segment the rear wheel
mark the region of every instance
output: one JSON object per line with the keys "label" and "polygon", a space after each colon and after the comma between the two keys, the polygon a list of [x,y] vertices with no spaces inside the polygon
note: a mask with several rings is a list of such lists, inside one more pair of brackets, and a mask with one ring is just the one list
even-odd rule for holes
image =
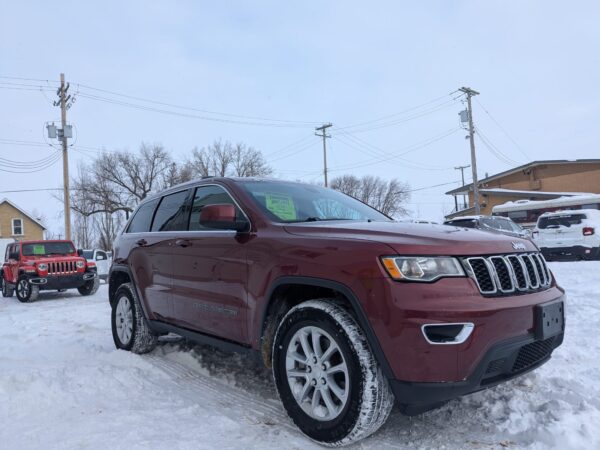
{"label": "rear wheel", "polygon": [[134,352],[140,354],[146,353],[151,351],[157,346],[158,335],[151,330],[142,312],[141,307],[134,290],[133,286],[128,283],[124,283],[117,289],[112,307],[111,320],[112,331],[114,343],[117,348]]}
{"label": "rear wheel", "polygon": [[23,276],[18,279],[16,287],[16,294],[19,301],[24,303],[31,302],[35,301],[39,294],[39,286],[30,283],[27,277]]}
{"label": "rear wheel", "polygon": [[12,297],[14,293],[14,287],[9,286],[9,285],[6,281],[2,279],[1,281],[2,285],[2,296],[6,298],[7,297]]}
{"label": "rear wheel", "polygon": [[86,296],[92,295],[96,293],[99,287],[99,279],[100,278],[96,277],[91,280],[86,281],[86,283],[82,286],[78,288],[78,291],[81,295]]}
{"label": "rear wheel", "polygon": [[273,349],[273,372],[278,392],[287,413],[304,434],[323,445],[332,446],[346,445],[366,437],[376,431],[386,420],[393,406],[394,400],[393,394],[372,353],[362,330],[351,315],[344,309],[327,299],[308,301],[293,308],[283,319],[276,332]]}

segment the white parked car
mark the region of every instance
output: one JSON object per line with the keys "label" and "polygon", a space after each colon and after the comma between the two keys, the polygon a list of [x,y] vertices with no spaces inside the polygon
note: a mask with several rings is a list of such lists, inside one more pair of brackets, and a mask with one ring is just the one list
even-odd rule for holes
{"label": "white parked car", "polygon": [[87,249],[83,251],[83,257],[88,261],[92,261],[96,263],[98,277],[102,280],[106,281],[108,277],[109,272],[111,263],[108,252],[98,249]]}
{"label": "white parked car", "polygon": [[581,210],[568,210],[544,213],[539,217],[533,233],[534,241],[548,260],[564,258],[577,259],[596,259],[600,257],[600,210],[583,209]]}

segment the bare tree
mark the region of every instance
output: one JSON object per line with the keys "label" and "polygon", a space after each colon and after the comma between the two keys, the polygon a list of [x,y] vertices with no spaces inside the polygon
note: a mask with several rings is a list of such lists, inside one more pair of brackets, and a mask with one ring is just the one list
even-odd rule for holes
{"label": "bare tree", "polygon": [[272,173],[272,169],[266,162],[261,152],[240,142],[234,145],[227,141],[224,143],[216,140],[213,144],[201,149],[194,149],[189,164],[193,171],[194,175],[201,177],[212,176],[218,176],[222,177],[229,176],[243,177],[264,176],[268,175]]}
{"label": "bare tree", "polygon": [[330,188],[340,191],[358,199],[387,215],[391,217],[396,217],[408,214],[403,204],[410,199],[409,187],[407,184],[395,179],[388,181],[376,176],[370,175],[359,178],[353,175],[343,175],[332,180]]}

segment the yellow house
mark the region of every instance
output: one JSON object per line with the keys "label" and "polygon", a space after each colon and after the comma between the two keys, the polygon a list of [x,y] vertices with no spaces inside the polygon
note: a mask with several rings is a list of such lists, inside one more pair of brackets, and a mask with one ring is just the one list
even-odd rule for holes
{"label": "yellow house", "polygon": [[41,240],[45,238],[46,227],[37,219],[28,214],[24,210],[5,198],[0,203],[0,238],[4,239],[29,240]]}

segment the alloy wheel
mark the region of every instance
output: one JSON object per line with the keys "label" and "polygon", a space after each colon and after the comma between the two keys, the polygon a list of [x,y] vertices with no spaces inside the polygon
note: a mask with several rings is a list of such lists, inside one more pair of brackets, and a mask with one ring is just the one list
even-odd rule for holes
{"label": "alloy wheel", "polygon": [[133,330],[133,313],[131,303],[128,297],[122,296],[119,300],[116,307],[115,322],[117,332],[119,339],[123,345],[127,345],[131,341]]}
{"label": "alloy wheel", "polygon": [[350,382],[348,368],[340,348],[334,339],[324,330],[315,326],[306,326],[297,330],[290,340],[286,354],[286,374],[290,389],[297,403],[308,416],[319,421],[329,421],[338,417],[348,402]]}

